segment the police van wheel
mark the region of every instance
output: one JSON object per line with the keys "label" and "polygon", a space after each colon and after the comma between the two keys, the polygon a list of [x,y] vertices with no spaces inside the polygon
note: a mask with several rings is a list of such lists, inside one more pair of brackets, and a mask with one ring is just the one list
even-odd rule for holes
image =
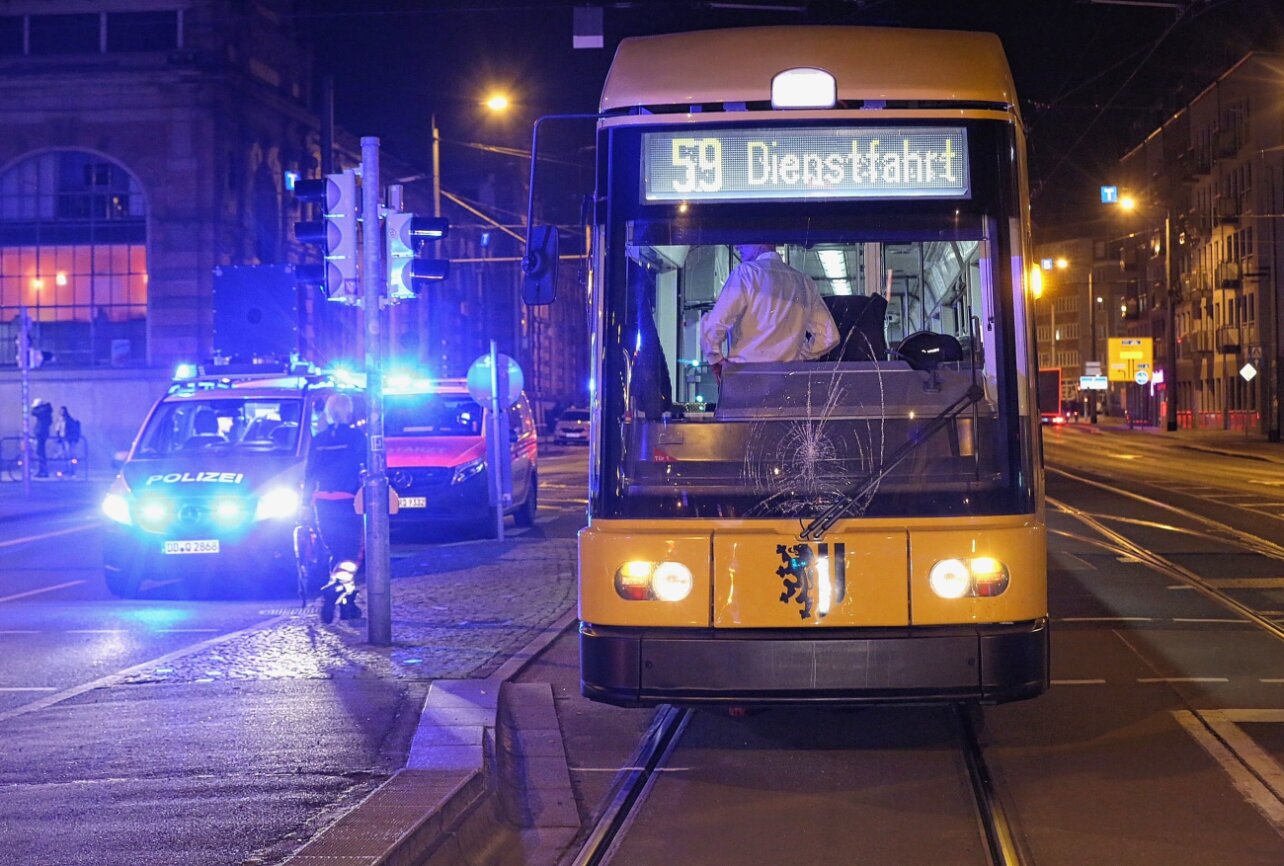
{"label": "police van wheel", "polygon": [[531,527],[535,525],[538,505],[538,477],[532,473],[527,498],[515,513],[514,518],[516,525],[523,527]]}
{"label": "police van wheel", "polygon": [[119,571],[107,569],[104,573],[105,581],[109,592],[118,597],[128,599],[137,598],[141,582],[139,578],[125,571]]}

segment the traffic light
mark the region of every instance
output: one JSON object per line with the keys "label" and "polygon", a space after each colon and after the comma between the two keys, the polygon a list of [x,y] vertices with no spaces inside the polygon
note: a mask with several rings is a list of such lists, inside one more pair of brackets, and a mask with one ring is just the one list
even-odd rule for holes
{"label": "traffic light", "polygon": [[421,258],[417,255],[421,245],[429,241],[441,240],[448,235],[449,223],[446,218],[417,216],[411,213],[393,212],[387,214],[385,223],[388,296],[393,299],[408,299],[418,297],[424,282],[444,280],[449,274],[449,260]]}
{"label": "traffic light", "polygon": [[300,180],[295,183],[295,197],[302,202],[315,202],[322,208],[322,219],[295,223],[295,235],[300,242],[319,246],[324,260],[322,264],[298,266],[296,273],[299,283],[319,286],[327,299],[354,304],[360,297],[357,235],[359,203],[355,171],[348,170],[319,179]]}

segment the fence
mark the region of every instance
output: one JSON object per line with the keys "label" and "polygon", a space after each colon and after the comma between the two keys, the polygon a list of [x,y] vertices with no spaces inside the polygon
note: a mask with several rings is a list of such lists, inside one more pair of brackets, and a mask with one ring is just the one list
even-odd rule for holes
{"label": "fence", "polygon": [[[88,442],[83,436],[74,443],[69,443],[64,440],[50,438],[45,444],[49,477],[63,479],[86,478],[88,473]],[[0,481],[21,481],[23,476],[22,440],[20,436],[0,437]],[[33,461],[38,460],[35,440],[32,436],[31,455]]]}

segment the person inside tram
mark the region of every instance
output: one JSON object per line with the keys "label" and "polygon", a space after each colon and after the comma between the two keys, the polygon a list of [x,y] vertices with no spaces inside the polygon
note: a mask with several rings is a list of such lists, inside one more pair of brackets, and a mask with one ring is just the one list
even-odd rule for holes
{"label": "person inside tram", "polygon": [[751,243],[735,245],[742,262],[731,271],[713,307],[701,322],[701,347],[717,380],[721,382],[725,363],[787,362],[820,359],[838,343],[839,333],[834,320],[812,280],[783,261],[773,244]]}

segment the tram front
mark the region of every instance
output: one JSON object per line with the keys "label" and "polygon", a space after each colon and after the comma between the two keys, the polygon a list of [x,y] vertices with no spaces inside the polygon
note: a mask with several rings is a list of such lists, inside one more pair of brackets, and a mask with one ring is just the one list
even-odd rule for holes
{"label": "tram front", "polygon": [[[1036,696],[1048,686],[1045,540],[1031,338],[1024,293],[1023,139],[1011,104],[973,104],[965,109],[880,106],[785,112],[748,102],[677,115],[626,110],[599,123],[599,209],[596,223],[595,359],[589,526],[580,535],[580,608],[583,693],[616,704],[1000,701]],[[840,343],[819,360],[726,364],[718,381],[701,349],[701,323],[737,264],[736,246],[765,243],[814,283],[839,328]],[[613,68],[603,105],[627,85],[627,64]],[[627,40],[615,63],[629,60]]]}

